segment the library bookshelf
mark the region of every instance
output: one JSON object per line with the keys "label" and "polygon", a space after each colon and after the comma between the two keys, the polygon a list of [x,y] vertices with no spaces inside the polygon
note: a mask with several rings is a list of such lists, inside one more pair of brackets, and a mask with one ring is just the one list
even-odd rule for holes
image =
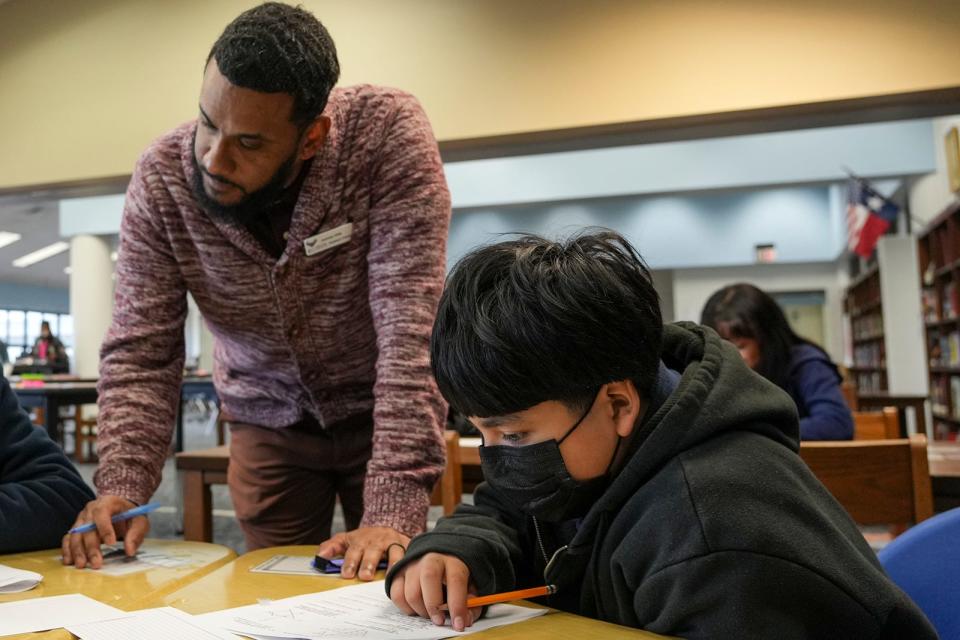
{"label": "library bookshelf", "polygon": [[957,440],[960,432],[960,201],[950,206],[932,221],[918,237],[918,256],[921,281],[921,295],[934,439]]}

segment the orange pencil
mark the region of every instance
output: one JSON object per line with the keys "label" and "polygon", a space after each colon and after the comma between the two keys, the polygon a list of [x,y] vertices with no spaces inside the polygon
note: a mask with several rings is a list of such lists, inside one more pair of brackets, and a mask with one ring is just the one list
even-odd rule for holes
{"label": "orange pencil", "polygon": [[[471,608],[506,602],[515,600],[519,600],[555,594],[558,588],[552,584],[544,586],[495,594],[468,599],[466,602],[466,607]],[[449,606],[445,604],[440,606],[440,610],[448,610]]]}

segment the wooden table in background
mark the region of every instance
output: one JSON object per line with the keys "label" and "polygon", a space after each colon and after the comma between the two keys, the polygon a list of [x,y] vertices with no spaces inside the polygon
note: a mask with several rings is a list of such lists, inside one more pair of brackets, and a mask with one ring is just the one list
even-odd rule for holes
{"label": "wooden table in background", "polygon": [[[290,546],[263,549],[246,554],[182,588],[147,600],[143,603],[144,607],[172,606],[192,614],[198,614],[256,603],[261,598],[267,597],[273,600],[330,589],[357,583],[338,578],[250,573],[249,569],[278,554],[313,557],[316,546]],[[587,638],[620,639],[656,639],[664,636],[594,620],[562,612],[551,612],[546,615],[520,623],[471,635],[477,638],[523,638],[527,640],[583,640]]]}
{"label": "wooden table in background", "polygon": [[900,415],[901,437],[907,437],[905,414],[905,409],[912,408],[916,419],[917,433],[926,434],[925,410],[924,406],[929,396],[924,395],[894,394],[887,392],[857,392],[858,410],[863,411],[871,409],[881,409],[888,406],[896,407]]}
{"label": "wooden table in background", "polygon": [[960,507],[960,443],[952,441],[933,441],[928,444],[928,457],[934,500],[934,510],[938,512]]}
{"label": "wooden table in background", "polygon": [[183,532],[185,540],[192,541],[211,542],[213,538],[211,484],[226,484],[229,461],[229,445],[225,445],[208,449],[176,453],[176,466],[178,471],[183,472]]}
{"label": "wooden table in background", "polygon": [[[55,549],[0,556],[0,564],[40,573],[45,578],[38,586],[29,591],[13,594],[0,594],[0,603],[42,597],[78,593],[125,611],[147,608],[143,601],[152,601],[178,590],[238,557],[233,550],[219,545],[173,540],[147,539],[142,546],[147,549],[170,554],[188,555],[192,558],[189,565],[176,568],[158,567],[122,576],[113,576],[91,570],[80,570],[62,565],[59,549]],[[70,634],[61,629],[41,634],[23,634],[9,638],[71,638]]]}

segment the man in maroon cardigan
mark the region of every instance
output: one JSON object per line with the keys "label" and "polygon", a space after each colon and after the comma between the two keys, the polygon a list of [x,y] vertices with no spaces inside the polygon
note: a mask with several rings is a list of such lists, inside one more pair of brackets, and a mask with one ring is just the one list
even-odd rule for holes
{"label": "man in maroon cardigan", "polygon": [[[321,24],[306,10],[269,2],[243,13],[226,28],[211,50],[203,76],[198,117],[156,140],[139,159],[128,189],[122,223],[113,320],[101,350],[98,497],[79,514],[77,522],[96,522],[97,531],[63,538],[64,563],[101,567],[100,543],[124,538],[127,554],[133,554],[150,527],[145,517],[111,525],[110,516],[147,501],[158,486],[171,439],[182,374],[187,292],[193,295],[215,339],[214,383],[231,426],[230,490],[249,548],[323,542],[318,552],[325,557],[345,555],[343,577],[372,578],[379,558],[399,559],[410,537],[424,530],[430,492],[445,463],[441,435],[446,409],[429,371],[429,334],[443,282],[450,202],[437,146],[424,112],[412,95],[367,85],[333,90],[340,71],[333,42]],[[339,495],[349,531],[329,539],[333,505]]]}

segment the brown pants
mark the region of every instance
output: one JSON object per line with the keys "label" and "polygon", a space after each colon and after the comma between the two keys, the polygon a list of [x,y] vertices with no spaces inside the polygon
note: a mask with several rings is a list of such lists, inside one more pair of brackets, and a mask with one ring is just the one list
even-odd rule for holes
{"label": "brown pants", "polygon": [[284,429],[272,429],[244,423],[231,422],[230,463],[228,473],[228,483],[237,517],[244,533],[248,550],[280,545],[319,544],[330,537],[335,500],[339,495],[348,531],[358,526],[363,512],[363,486],[367,463],[371,455],[373,426],[372,412],[355,416],[322,430],[314,421],[305,421]]}

